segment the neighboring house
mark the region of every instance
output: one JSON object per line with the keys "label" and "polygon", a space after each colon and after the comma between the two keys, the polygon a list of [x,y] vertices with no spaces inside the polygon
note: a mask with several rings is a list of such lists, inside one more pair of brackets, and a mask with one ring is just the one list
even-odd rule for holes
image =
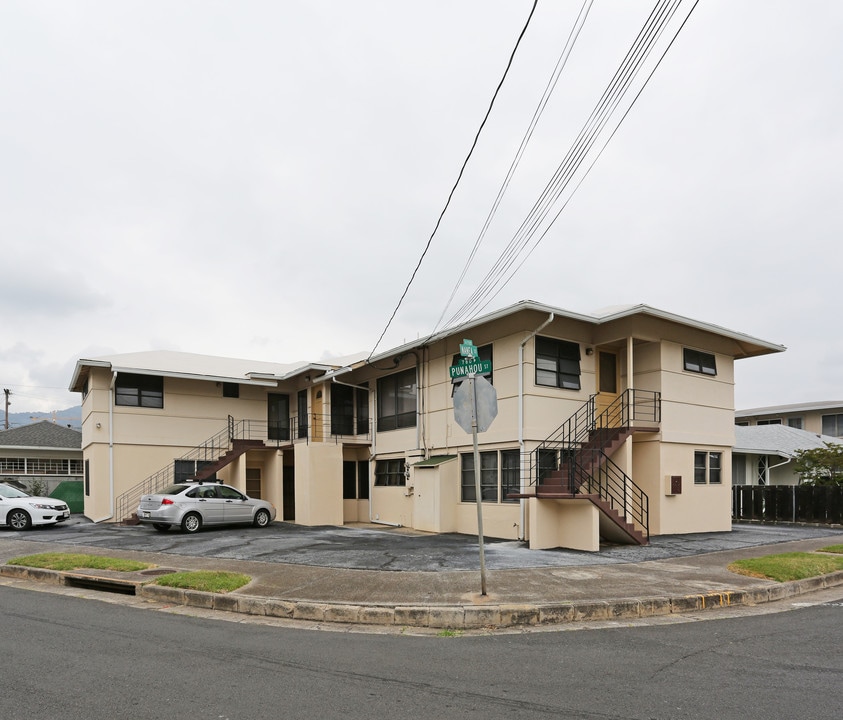
{"label": "neighboring house", "polygon": [[16,485],[29,491],[36,480],[46,488],[37,494],[48,495],[62,482],[68,480],[81,481],[83,471],[82,432],[47,421],[42,421],[28,425],[0,431],[0,481]]}
{"label": "neighboring house", "polygon": [[526,300],[468,323],[363,360],[285,365],[169,352],[150,352],[78,360],[69,389],[82,393],[86,495],[84,512],[95,521],[120,521],[135,511],[140,494],[178,478],[216,476],[279,507],[279,519],[309,525],[335,525],[361,521],[400,525],[432,532],[477,533],[472,438],[454,419],[454,387],[448,369],[458,363],[464,339],[472,340],[480,360],[490,363],[498,413],[488,430],[479,435],[484,532],[491,537],[528,540],[532,548],[567,547],[597,551],[601,540],[645,543],[649,535],[731,530],[731,449],[734,444],[734,360],[784,351],[782,346],[640,304],[585,316]]}
{"label": "neighboring house", "polygon": [[779,424],[772,425],[740,426],[735,427],[735,445],[732,452],[732,481],[734,485],[800,485],[800,476],[794,472],[792,461],[798,451],[825,447],[827,443],[843,444],[838,438],[818,434]]}
{"label": "neighboring house", "polygon": [[740,426],[783,425],[816,434],[820,434],[836,438],[843,438],[843,402],[837,401],[794,404],[774,406],[741,410],[735,413],[736,424]]}

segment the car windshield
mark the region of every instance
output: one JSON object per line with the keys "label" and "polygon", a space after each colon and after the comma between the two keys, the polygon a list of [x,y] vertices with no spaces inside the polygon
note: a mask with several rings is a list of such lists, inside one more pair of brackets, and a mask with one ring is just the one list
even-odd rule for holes
{"label": "car windshield", "polygon": [[0,484],[0,496],[8,498],[20,498],[31,497],[26,493],[11,486]]}

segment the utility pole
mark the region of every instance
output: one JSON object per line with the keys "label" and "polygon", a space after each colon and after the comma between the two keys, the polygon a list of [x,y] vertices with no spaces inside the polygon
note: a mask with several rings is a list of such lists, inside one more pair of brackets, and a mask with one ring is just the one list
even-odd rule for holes
{"label": "utility pole", "polygon": [[9,389],[4,388],[5,402],[5,422],[4,426],[7,431],[9,428],[9,410],[10,400],[9,398],[11,393]]}

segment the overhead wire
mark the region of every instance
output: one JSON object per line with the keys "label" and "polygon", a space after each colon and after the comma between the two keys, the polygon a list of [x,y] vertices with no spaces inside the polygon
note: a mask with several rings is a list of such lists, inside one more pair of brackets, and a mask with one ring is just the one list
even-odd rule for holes
{"label": "overhead wire", "polygon": [[[654,8],[573,144],[503,252],[478,286],[457,312],[448,321],[448,326],[467,322],[466,318],[474,317],[488,302],[489,294],[498,286],[492,297],[496,296],[521,265],[523,260],[506,279],[502,280],[532,239],[575,176],[650,55],[655,45],[681,5],[682,0],[662,0]],[[597,158],[616,132],[697,5],[697,0],[633,100],[600,150]],[[530,253],[541,240],[559,215],[560,209],[536,241]],[[571,194],[581,185],[582,177]]]}
{"label": "overhead wire", "polygon": [[595,0],[584,0],[545,88],[503,181],[494,200],[479,234],[437,322],[430,334],[436,332],[455,297],[484,239],[523,156],[528,144],[566,65]]}
{"label": "overhead wire", "polygon": [[508,74],[516,53],[533,17],[539,0],[534,0],[531,10],[511,53],[503,74],[494,92],[488,108],[476,133],[474,139],[444,206],[429,237],[424,249],[398,302],[366,361],[367,362],[371,359],[392,323],[406,296],[431,245],[435,235],[449,206],[479,139],[481,133],[486,124],[501,88]]}
{"label": "overhead wire", "polygon": [[700,0],[695,0],[687,16],[683,20],[679,28],[648,75],[647,79],[638,91],[630,104],[624,112],[621,118],[576,184],[573,190],[564,203],[559,209],[530,249],[515,269],[493,294],[487,298],[483,305],[479,307],[473,317],[483,310],[503,289],[532,254],[544,238],[570,201],[578,188],[584,181],[599,159],[629,113],[643,92],[647,84],[659,66],[698,4]]}

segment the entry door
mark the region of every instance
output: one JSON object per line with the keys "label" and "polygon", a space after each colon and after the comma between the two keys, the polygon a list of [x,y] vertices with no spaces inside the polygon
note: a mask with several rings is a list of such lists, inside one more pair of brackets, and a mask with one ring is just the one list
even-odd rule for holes
{"label": "entry door", "polygon": [[[617,354],[609,351],[599,350],[597,366],[597,385],[598,393],[596,399],[596,410],[599,417],[618,397],[618,389],[619,383]],[[605,418],[602,424],[610,426],[618,425],[623,419],[619,416]]]}
{"label": "entry door", "polygon": [[295,477],[294,466],[290,465],[283,465],[282,490],[283,495],[282,504],[282,511],[283,521],[287,522],[291,522],[295,521]]}
{"label": "entry door", "polygon": [[313,389],[312,408],[312,438],[314,442],[322,442],[324,438],[323,421],[323,392],[321,388]]}

